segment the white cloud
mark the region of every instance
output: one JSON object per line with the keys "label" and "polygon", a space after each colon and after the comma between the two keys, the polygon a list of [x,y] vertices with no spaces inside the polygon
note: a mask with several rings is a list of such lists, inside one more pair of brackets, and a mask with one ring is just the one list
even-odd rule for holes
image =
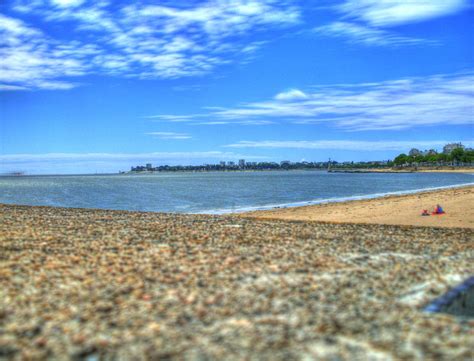
{"label": "white cloud", "polygon": [[186,122],[191,121],[198,118],[207,116],[207,114],[190,114],[186,115],[155,115],[147,116],[144,118],[173,122]]}
{"label": "white cloud", "polygon": [[286,1],[264,0],[218,0],[216,1],[206,1],[197,6],[184,8],[176,8],[160,5],[154,5],[138,6],[132,5],[124,9],[127,14],[129,19],[138,18],[145,19],[147,18],[159,20],[162,24],[162,30],[166,33],[172,33],[189,29],[190,26],[196,26],[202,29],[206,33],[212,36],[219,38],[240,33],[246,32],[250,29],[268,24],[273,24],[277,23],[284,24],[292,24],[298,22],[300,16],[299,12],[295,7],[285,6],[280,6],[279,3],[285,5]]}
{"label": "white cloud", "polygon": [[473,124],[474,104],[474,74],[470,73],[448,75],[439,75],[422,78],[408,78],[369,84],[340,85],[319,87],[314,91],[304,93],[306,97],[296,97],[288,99],[275,98],[264,101],[244,104],[233,108],[212,108],[207,114],[185,115],[155,115],[154,118],[164,121],[199,122],[216,123],[271,122],[306,124],[325,122],[342,129],[355,131],[372,130],[397,130],[418,127],[440,125]]}
{"label": "white cloud", "polygon": [[347,38],[349,42],[373,46],[393,46],[422,44],[429,45],[437,44],[437,41],[403,36],[383,28],[402,25],[409,23],[424,21],[434,18],[453,14],[467,8],[468,0],[346,0],[341,4],[334,6],[342,15],[342,19],[315,28],[316,32],[326,36]]}
{"label": "white cloud", "polygon": [[185,133],[167,132],[149,132],[145,134],[161,139],[168,140],[179,140],[192,139],[191,135]]}
{"label": "white cloud", "polygon": [[0,84],[0,92],[1,90],[10,91],[27,90],[29,89],[27,87],[19,86],[12,85]]}
{"label": "white cloud", "polygon": [[12,8],[13,10],[22,13],[28,13],[39,7],[43,6],[45,4],[45,0],[17,0],[13,3]]}
{"label": "white cloud", "polygon": [[[206,120],[210,115],[205,113],[203,114],[174,115],[167,114],[146,116],[145,118],[151,119],[157,121],[171,122],[178,123],[186,123],[191,122],[196,125],[225,125],[229,124],[250,125],[263,125],[274,124],[274,122],[270,120],[258,119],[242,119],[220,120]],[[220,108],[218,109],[224,110],[224,108]]]}
{"label": "white cloud", "polygon": [[[226,147],[233,148],[272,148],[295,149],[321,149],[340,150],[363,151],[407,151],[414,147],[425,149],[441,148],[448,143],[452,143],[453,141],[440,140],[428,141],[360,141],[340,140],[294,141],[282,141],[267,140],[263,141],[241,141],[237,143],[227,145]],[[474,141],[470,140],[461,142],[466,146],[470,146],[474,145]]]}
{"label": "white cloud", "polygon": [[[69,30],[63,34],[66,40],[53,38],[47,35],[48,24],[40,30],[29,25],[19,18],[3,16],[0,20],[0,29],[3,40],[1,78],[10,86],[30,88],[41,88],[41,81],[55,81],[73,83],[63,78],[81,76],[87,74],[100,74],[144,78],[176,78],[206,74],[219,66],[237,59],[245,64],[266,41],[260,38],[268,28],[277,29],[295,25],[300,21],[300,10],[292,4],[294,0],[211,0],[179,6],[174,6],[167,2],[159,5],[147,1],[125,6],[113,4],[106,1],[86,2],[82,0],[37,0],[31,1],[17,0],[12,8],[21,16],[28,13],[28,20],[35,18],[35,24],[44,25],[44,22],[67,23]],[[70,51],[60,51],[67,47]]]}
{"label": "white cloud", "polygon": [[6,36],[33,36],[41,34],[39,31],[31,28],[25,25],[23,21],[0,14],[0,31]]}
{"label": "white cloud", "polygon": [[301,90],[295,89],[290,89],[290,90],[283,92],[280,93],[275,96],[275,99],[280,100],[289,100],[302,99],[306,99],[307,95],[303,92]]}
{"label": "white cloud", "polygon": [[62,7],[76,7],[84,3],[84,0],[51,0],[52,4]]}
{"label": "white cloud", "polygon": [[468,0],[347,0],[339,8],[347,17],[362,21],[374,26],[393,26],[408,23],[422,21],[455,13],[465,8],[468,4]]}
{"label": "white cloud", "polygon": [[338,21],[314,29],[316,32],[327,36],[344,38],[353,43],[358,43],[366,45],[389,46],[425,44],[430,43],[435,43],[427,40],[407,37],[399,36],[391,32],[385,30],[374,28],[352,23]]}
{"label": "white cloud", "polygon": [[40,30],[30,27],[21,20],[5,16],[0,14],[0,89],[7,90],[33,89],[37,88],[48,89],[69,89],[77,85],[75,83],[65,80],[57,80],[58,78],[73,77],[86,74],[90,67],[84,59],[95,51],[92,46],[83,46],[78,42],[62,43],[50,42],[49,38]]}

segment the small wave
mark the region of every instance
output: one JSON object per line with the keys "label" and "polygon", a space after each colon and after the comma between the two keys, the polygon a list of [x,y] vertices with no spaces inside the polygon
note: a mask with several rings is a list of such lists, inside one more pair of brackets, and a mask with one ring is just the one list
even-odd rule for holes
{"label": "small wave", "polygon": [[473,186],[474,183],[466,183],[447,186],[432,187],[410,190],[378,193],[345,197],[338,197],[305,201],[277,204],[270,204],[258,206],[246,206],[230,208],[224,208],[207,210],[196,212],[192,212],[192,214],[206,214],[217,215],[235,213],[241,213],[264,210],[267,210],[279,208],[288,208],[330,203],[337,203],[355,200],[361,200],[378,198],[395,195],[407,195],[422,192],[464,187],[467,186]]}

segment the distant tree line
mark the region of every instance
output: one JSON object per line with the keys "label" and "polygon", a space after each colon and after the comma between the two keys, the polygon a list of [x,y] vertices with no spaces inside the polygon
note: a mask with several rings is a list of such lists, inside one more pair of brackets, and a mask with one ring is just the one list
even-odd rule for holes
{"label": "distant tree line", "polygon": [[462,147],[458,147],[449,152],[438,153],[434,151],[422,152],[417,152],[414,148],[408,155],[404,153],[401,154],[396,157],[393,162],[395,166],[417,165],[470,165],[474,163],[474,149],[466,149]]}
{"label": "distant tree line", "polygon": [[143,172],[147,171],[156,172],[169,172],[192,171],[226,171],[249,170],[282,170],[305,169],[324,169],[328,168],[328,162],[284,162],[280,163],[274,162],[249,162],[244,165],[233,164],[229,165],[216,164],[194,165],[163,165],[154,167],[138,166],[130,168],[132,172]]}
{"label": "distant tree line", "polygon": [[147,172],[188,172],[223,171],[256,170],[260,171],[269,170],[316,170],[339,169],[353,169],[351,168],[363,169],[384,168],[393,166],[393,162],[389,161],[346,162],[329,161],[327,162],[297,162],[283,161],[279,163],[275,162],[247,162],[243,165],[236,164],[233,162],[229,162],[230,164],[181,165],[164,165],[153,167],[151,165],[145,166],[135,166],[130,168],[132,173]]}

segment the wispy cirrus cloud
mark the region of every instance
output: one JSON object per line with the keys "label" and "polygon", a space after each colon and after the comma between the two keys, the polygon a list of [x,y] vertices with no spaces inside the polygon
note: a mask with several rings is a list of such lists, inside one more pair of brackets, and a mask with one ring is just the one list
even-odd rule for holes
{"label": "wispy cirrus cloud", "polygon": [[[25,162],[48,161],[96,161],[119,160],[172,160],[201,159],[206,158],[215,159],[220,158],[231,159],[243,155],[231,152],[212,151],[197,151],[193,152],[160,152],[138,153],[66,153],[18,154],[0,154],[0,162],[5,163],[18,163]],[[245,155],[249,158],[263,158],[260,156]]]}
{"label": "wispy cirrus cloud", "polygon": [[254,124],[288,123],[309,124],[325,122],[332,126],[350,131],[385,130],[398,130],[419,127],[441,125],[474,124],[474,74],[470,73],[439,75],[421,78],[406,78],[376,83],[326,86],[316,87],[307,91],[295,90],[285,91],[268,100],[244,104],[231,108],[216,108],[205,114],[161,115],[154,115],[153,118],[171,122],[192,122],[202,124],[220,124],[248,122]]}
{"label": "wispy cirrus cloud", "polygon": [[[274,124],[275,122],[271,120],[267,119],[247,119],[243,118],[239,119],[235,118],[231,119],[223,117],[215,117],[211,115],[214,113],[201,113],[199,114],[175,115],[168,114],[144,116],[145,118],[157,121],[165,122],[180,123],[190,123],[194,125],[226,125],[230,124],[249,125],[265,125]],[[207,109],[219,109],[219,111],[224,111],[226,108],[220,108],[210,107]]]}
{"label": "wispy cirrus cloud", "polygon": [[315,32],[326,36],[346,39],[350,43],[362,44],[370,46],[379,46],[424,45],[433,45],[439,42],[431,40],[415,38],[400,35],[386,28],[422,21],[453,14],[467,8],[468,0],[346,0],[342,3],[335,5],[334,9],[340,14],[340,19],[331,23],[315,28]]}
{"label": "wispy cirrus cloud", "polygon": [[396,46],[435,43],[434,41],[430,41],[423,39],[400,36],[389,31],[349,22],[337,21],[314,29],[315,32],[328,36],[346,39],[350,42],[367,45],[388,46]]}
{"label": "wispy cirrus cloud", "polygon": [[152,136],[156,138],[167,140],[183,140],[190,139],[193,137],[190,135],[185,133],[169,132],[150,132],[145,134],[148,135]]}
{"label": "wispy cirrus cloud", "polygon": [[[1,69],[1,81],[5,83],[2,89],[41,88],[65,88],[74,86],[72,79],[88,74],[103,74],[142,78],[176,78],[206,74],[218,66],[232,62],[236,54],[240,54],[241,62],[253,55],[268,39],[260,39],[268,29],[283,28],[297,24],[300,20],[300,9],[290,0],[212,0],[178,6],[169,1],[159,3],[148,1],[126,5],[114,4],[108,1],[64,0],[34,0],[30,1],[16,0],[7,15],[1,15],[0,22],[2,52]],[[68,27],[60,39],[46,33],[50,23]],[[35,27],[23,19],[35,19]]]}
{"label": "wispy cirrus cloud", "polygon": [[373,26],[392,26],[415,22],[423,21],[442,16],[450,15],[462,10],[468,6],[468,0],[347,0],[337,8],[343,13],[345,17],[365,22]]}
{"label": "wispy cirrus cloud", "polygon": [[[290,141],[265,140],[263,141],[242,141],[224,146],[230,148],[259,148],[274,149],[278,148],[287,149],[316,149],[339,150],[362,151],[407,151],[415,147],[422,149],[440,149],[446,144],[454,142],[445,140],[421,141],[362,141],[340,140],[324,140],[306,141],[302,140]],[[462,142],[465,146],[470,146],[474,145],[474,140],[467,140]]]}

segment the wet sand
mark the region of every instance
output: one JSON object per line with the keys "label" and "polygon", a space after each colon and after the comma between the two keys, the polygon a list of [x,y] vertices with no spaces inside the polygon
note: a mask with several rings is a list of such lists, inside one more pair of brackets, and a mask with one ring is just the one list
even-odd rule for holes
{"label": "wet sand", "polygon": [[146,359],[193,360],[473,360],[474,320],[461,320],[451,315],[426,313],[422,308],[472,274],[474,261],[473,229],[440,228],[247,219],[231,216],[183,215],[0,205],[0,359],[142,360]]}
{"label": "wet sand", "polygon": [[[433,191],[400,196],[390,196],[367,200],[363,200],[288,208],[283,208],[264,211],[249,212],[241,215],[243,217],[251,217],[261,219],[301,220],[346,223],[364,223],[419,226],[440,227],[457,227],[474,228],[474,186]],[[447,213],[443,215],[433,215],[426,217],[421,216],[422,209],[426,209],[431,213],[437,204],[440,204]]]}

